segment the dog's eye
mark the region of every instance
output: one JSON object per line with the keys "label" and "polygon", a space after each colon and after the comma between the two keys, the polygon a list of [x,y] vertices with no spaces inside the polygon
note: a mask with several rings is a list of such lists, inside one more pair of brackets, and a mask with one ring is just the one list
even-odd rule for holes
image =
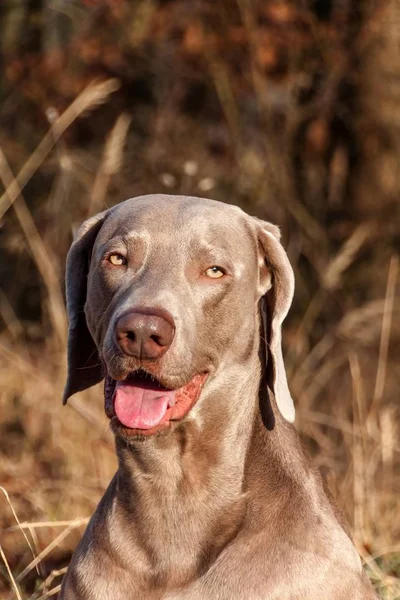
{"label": "dog's eye", "polygon": [[208,277],[213,278],[220,278],[224,276],[225,275],[225,271],[220,267],[216,266],[212,266],[205,271],[205,275]]}
{"label": "dog's eye", "polygon": [[108,256],[108,260],[112,265],[117,266],[121,266],[126,264],[127,262],[126,258],[122,255],[117,253],[113,253]]}

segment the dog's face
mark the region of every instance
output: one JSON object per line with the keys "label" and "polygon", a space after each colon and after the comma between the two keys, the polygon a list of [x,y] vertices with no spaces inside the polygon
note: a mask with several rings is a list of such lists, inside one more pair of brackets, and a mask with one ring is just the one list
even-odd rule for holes
{"label": "dog's face", "polygon": [[[70,337],[70,357],[75,363],[75,376],[81,368],[80,378],[85,377],[85,365],[76,365],[76,354],[86,355],[78,339],[89,341],[88,334],[82,335],[82,318],[74,317],[74,311],[84,308],[86,324],[102,365],[105,378],[106,412],[111,417],[114,431],[125,436],[146,436],[172,428],[174,423],[185,418],[195,403],[200,402],[211,382],[234,365],[244,365],[258,354],[259,340],[259,302],[272,286],[273,267],[269,267],[257,232],[260,225],[237,207],[199,198],[159,196],[146,196],[126,201],[85,225],[70,253],[67,280],[71,326]],[[82,266],[77,270],[76,261],[89,262],[86,289],[82,291]],[[68,395],[93,383],[73,385],[70,375]],[[87,369],[97,369],[91,357],[87,356]],[[271,225],[266,234],[278,244]]]}

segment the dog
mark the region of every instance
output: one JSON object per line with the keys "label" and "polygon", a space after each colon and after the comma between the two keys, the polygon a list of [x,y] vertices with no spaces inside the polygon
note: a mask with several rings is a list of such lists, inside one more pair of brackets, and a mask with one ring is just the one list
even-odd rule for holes
{"label": "dog", "polygon": [[151,195],[130,199],[85,221],[68,253],[66,283],[69,322],[68,373],[64,399],[101,381],[105,380],[105,410],[114,433],[119,467],[74,553],[59,596],[61,600],[369,600],[376,599],[340,512],[325,491],[319,474],[303,450],[293,425],[295,410],[287,382],[281,348],[281,325],[290,307],[294,290],[294,276],[276,226],[248,215],[237,207],[207,199],[183,196]]}

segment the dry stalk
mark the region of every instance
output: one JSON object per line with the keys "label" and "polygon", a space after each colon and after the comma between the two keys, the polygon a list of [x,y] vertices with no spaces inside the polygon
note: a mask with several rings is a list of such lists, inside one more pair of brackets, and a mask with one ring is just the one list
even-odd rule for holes
{"label": "dry stalk", "polygon": [[0,489],[4,495],[9,505],[12,512],[14,518],[17,523],[17,527],[21,532],[27,543],[28,547],[29,547],[34,558],[35,558],[35,553],[29,540],[25,532],[22,527],[15,510],[12,504],[8,493],[4,487],[0,486]]}
{"label": "dry stalk", "polygon": [[18,529],[38,529],[43,528],[64,527],[68,527],[72,525],[76,527],[83,525],[87,525],[89,518],[84,517],[71,520],[61,521],[25,522],[19,523],[18,527],[14,526],[7,529],[7,531],[12,531]]}
{"label": "dry stalk", "polygon": [[381,449],[381,457],[383,468],[383,478],[389,494],[393,492],[394,470],[394,453],[393,449],[396,439],[398,439],[396,412],[394,407],[389,406],[381,410],[380,417]]}
{"label": "dry stalk", "polygon": [[13,575],[2,547],[0,544],[0,554],[5,565],[14,593],[18,600],[22,600],[16,581]]}
{"label": "dry stalk", "polygon": [[[349,423],[345,423],[344,420],[319,411],[303,409],[303,408],[296,409],[296,415],[299,415],[302,421],[315,423],[332,428],[352,436],[357,436],[361,438],[365,436],[365,428],[353,425]],[[390,448],[392,452],[400,453],[400,444],[397,444],[396,441],[392,441]],[[382,439],[378,436],[370,435],[370,438],[377,442],[379,444]]]}
{"label": "dry stalk", "polygon": [[50,256],[41,238],[28,208],[22,195],[20,187],[13,174],[6,158],[0,147],[0,178],[6,190],[13,188],[17,191],[17,196],[14,198],[13,207],[19,222],[26,238],[36,265],[44,281],[48,293],[49,311],[54,330],[62,347],[66,342],[67,319],[65,312],[63,296],[61,290],[57,273],[54,267],[55,262]]}
{"label": "dry stalk", "polygon": [[77,527],[81,525],[81,520],[77,521],[72,521],[69,526],[56,537],[36,558],[29,563],[29,564],[15,579],[17,583],[21,582],[28,573],[34,568],[56,547]]}
{"label": "dry stalk", "polygon": [[352,444],[353,480],[354,518],[354,526],[356,537],[362,541],[369,538],[366,529],[366,521],[364,512],[364,508],[366,499],[365,488],[365,435],[359,436],[355,433],[357,428],[361,428],[365,420],[365,395],[359,360],[356,353],[351,352],[348,357],[353,389],[353,421]]}
{"label": "dry stalk", "polygon": [[132,118],[124,112],[118,118],[106,142],[102,159],[98,169],[92,190],[88,211],[88,216],[100,210],[104,207],[106,195],[111,178],[120,170],[123,160],[123,152],[126,139]]}
{"label": "dry stalk", "polygon": [[328,266],[321,280],[322,286],[327,290],[332,291],[336,289],[340,283],[341,278],[345,270],[347,270],[354,260],[356,255],[364,244],[370,238],[373,231],[373,226],[369,223],[361,223],[355,230],[348,240],[345,242],[340,250]]}
{"label": "dry stalk", "polygon": [[390,260],[387,283],[384,307],[382,325],[379,355],[377,371],[373,401],[370,408],[370,415],[383,398],[386,373],[390,336],[392,320],[395,298],[395,294],[399,262],[399,256],[393,255]]}
{"label": "dry stalk", "polygon": [[44,600],[49,597],[53,596],[59,593],[61,589],[61,584],[56,586],[41,596],[40,596],[38,600]]}
{"label": "dry stalk", "polygon": [[38,169],[55,145],[58,140],[73,122],[86,111],[92,110],[106,101],[110,94],[119,89],[119,82],[115,79],[109,79],[102,82],[94,82],[90,83],[55,122],[26,162],[11,185],[6,190],[0,198],[0,219],[14,202],[20,195],[21,191]]}
{"label": "dry stalk", "polygon": [[[52,570],[48,577],[44,580],[39,589],[29,600],[41,600],[41,598],[45,598],[54,594],[54,591],[56,588],[46,591],[46,590],[54,580],[56,578],[61,576],[65,574],[68,568],[68,567],[61,568],[63,569]],[[44,590],[44,594],[40,593]]]}
{"label": "dry stalk", "polygon": [[18,339],[23,332],[23,328],[13,308],[10,304],[6,296],[0,288],[0,314],[3,319],[5,324],[13,339]]}
{"label": "dry stalk", "polygon": [[321,277],[321,285],[322,289],[318,290],[312,299],[304,316],[297,330],[296,339],[289,354],[289,362],[294,361],[294,357],[301,355],[305,348],[305,344],[309,334],[319,315],[326,299],[326,292],[333,292],[339,285],[344,272],[351,265],[360,249],[370,237],[373,231],[373,226],[369,223],[362,223],[356,229],[347,241],[343,245],[337,254],[330,262]]}

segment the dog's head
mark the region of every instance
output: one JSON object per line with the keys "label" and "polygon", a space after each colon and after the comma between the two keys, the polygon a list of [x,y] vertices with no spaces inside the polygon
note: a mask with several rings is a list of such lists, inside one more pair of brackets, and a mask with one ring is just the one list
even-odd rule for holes
{"label": "dog's head", "polygon": [[106,412],[112,419],[115,430],[123,429],[126,435],[151,435],[184,418],[200,397],[229,371],[231,379],[258,360],[260,312],[264,321],[267,352],[267,380],[274,393],[279,410],[287,420],[294,421],[294,410],[287,384],[281,349],[281,326],[291,304],[294,284],[293,273],[275,226],[247,215],[237,207],[205,199],[180,196],[153,195],[130,199],[86,221],[80,229],[68,255],[66,283],[69,322],[68,375],[64,399],[105,379]]}

